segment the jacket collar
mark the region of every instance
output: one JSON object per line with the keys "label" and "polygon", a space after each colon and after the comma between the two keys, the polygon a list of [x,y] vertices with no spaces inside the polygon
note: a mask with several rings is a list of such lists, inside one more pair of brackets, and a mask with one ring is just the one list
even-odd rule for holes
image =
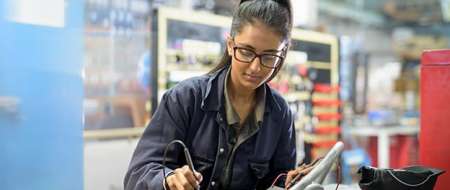
{"label": "jacket collar", "polygon": [[[224,85],[228,68],[230,67],[225,65],[225,67],[213,73],[209,74],[209,79],[206,87],[206,91],[202,98],[201,108],[206,111],[220,111],[224,110]],[[278,112],[282,111],[279,103],[275,99],[273,90],[266,83],[262,85],[266,90],[266,106],[265,113],[272,111]]]}

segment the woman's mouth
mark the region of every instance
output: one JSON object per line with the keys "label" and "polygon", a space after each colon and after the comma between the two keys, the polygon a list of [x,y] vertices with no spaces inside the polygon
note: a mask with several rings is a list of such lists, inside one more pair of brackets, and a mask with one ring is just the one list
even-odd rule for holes
{"label": "woman's mouth", "polygon": [[261,77],[257,75],[248,74],[244,74],[244,78],[251,82],[255,83],[259,82],[259,81]]}

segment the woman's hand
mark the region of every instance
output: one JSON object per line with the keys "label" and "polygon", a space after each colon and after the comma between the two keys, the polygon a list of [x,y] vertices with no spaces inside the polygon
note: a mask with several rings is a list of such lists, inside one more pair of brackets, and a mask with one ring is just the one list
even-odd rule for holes
{"label": "woman's hand", "polygon": [[173,173],[171,175],[167,176],[166,181],[167,187],[171,190],[190,190],[199,189],[199,184],[200,184],[202,180],[202,175],[196,171],[195,174],[191,171],[187,165],[183,166],[183,167],[175,169]]}
{"label": "woman's hand", "polygon": [[287,189],[289,188],[296,183],[301,180],[302,177],[306,175],[318,164],[321,159],[322,158],[320,158],[315,160],[310,164],[306,164],[308,165],[303,164],[295,169],[288,172],[287,177],[285,183],[285,189]]}

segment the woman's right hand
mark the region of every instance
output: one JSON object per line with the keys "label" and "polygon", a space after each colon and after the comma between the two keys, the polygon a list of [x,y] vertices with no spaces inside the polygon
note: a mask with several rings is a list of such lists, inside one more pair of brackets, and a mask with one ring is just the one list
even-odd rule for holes
{"label": "woman's right hand", "polygon": [[202,179],[203,178],[201,174],[197,172],[193,173],[187,165],[183,166],[183,167],[175,169],[172,174],[166,177],[166,183],[169,189],[172,190],[190,190],[199,189],[199,184],[201,183]]}

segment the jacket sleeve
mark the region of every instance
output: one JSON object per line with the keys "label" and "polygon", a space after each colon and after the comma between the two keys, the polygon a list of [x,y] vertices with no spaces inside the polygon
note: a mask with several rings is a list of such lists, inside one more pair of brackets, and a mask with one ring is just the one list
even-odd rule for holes
{"label": "jacket sleeve", "polygon": [[124,180],[124,190],[163,190],[163,178],[164,180],[162,169],[166,169],[166,176],[175,168],[181,167],[180,165],[180,161],[184,162],[184,160],[179,159],[181,150],[182,150],[179,145],[175,144],[169,148],[166,160],[166,166],[162,166],[164,150],[167,144],[171,141],[176,139],[184,141],[189,119],[188,111],[189,97],[184,96],[172,89],[166,92],[162,98],[161,102],[151,121],[145,130],[136,148],[130,163],[130,165]]}
{"label": "jacket sleeve", "polygon": [[[257,184],[257,189],[265,189],[269,188],[278,175],[285,173],[295,168],[296,156],[296,150],[295,127],[293,117],[291,112],[288,108],[283,119],[285,122],[281,125],[282,129],[276,149],[275,153],[270,162],[270,171],[263,180],[261,180],[262,183]],[[279,178],[276,184],[278,186],[284,187],[284,182],[283,178]]]}

